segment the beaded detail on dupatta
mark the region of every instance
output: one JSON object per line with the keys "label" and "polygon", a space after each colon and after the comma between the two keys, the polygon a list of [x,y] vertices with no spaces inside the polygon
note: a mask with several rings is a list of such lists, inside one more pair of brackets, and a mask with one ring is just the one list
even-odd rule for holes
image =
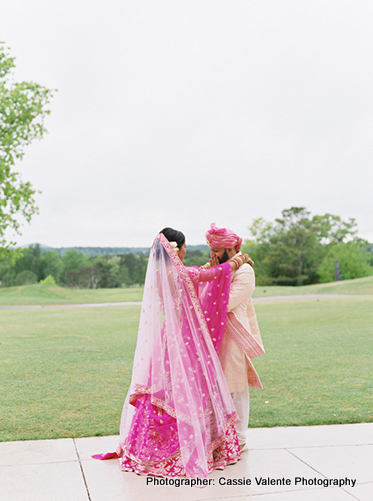
{"label": "beaded detail on dupatta", "polygon": [[[214,468],[223,468],[227,464],[236,462],[241,455],[234,425],[238,418],[215,350],[198,296],[197,271],[190,272],[182,263],[167,239],[161,234],[156,237],[150,254],[144,292],[137,345],[130,388],[122,416],[120,444],[117,451],[122,469],[146,475],[193,477],[205,478]],[[214,273],[218,277],[211,280],[217,284],[211,288],[218,290],[227,276],[224,267]]]}

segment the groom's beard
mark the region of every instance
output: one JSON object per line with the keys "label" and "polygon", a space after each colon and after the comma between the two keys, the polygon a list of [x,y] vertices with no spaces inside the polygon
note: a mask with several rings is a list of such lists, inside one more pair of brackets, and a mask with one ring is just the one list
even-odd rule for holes
{"label": "groom's beard", "polygon": [[227,262],[229,258],[228,253],[227,255],[227,250],[225,249],[223,254],[220,259],[218,256],[218,259],[220,263],[221,264]]}

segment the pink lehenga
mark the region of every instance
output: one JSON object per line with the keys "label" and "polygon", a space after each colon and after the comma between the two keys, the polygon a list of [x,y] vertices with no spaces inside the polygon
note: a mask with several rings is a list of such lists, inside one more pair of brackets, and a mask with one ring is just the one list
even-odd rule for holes
{"label": "pink lehenga", "polygon": [[217,354],[223,337],[228,307],[231,267],[226,264],[207,270],[184,266],[166,238],[161,234],[156,237],[150,253],[131,383],[123,409],[120,432],[120,442],[117,452],[122,470],[133,471],[138,474],[169,477],[206,477],[213,469],[222,468],[237,461],[241,455],[235,429],[236,413]]}

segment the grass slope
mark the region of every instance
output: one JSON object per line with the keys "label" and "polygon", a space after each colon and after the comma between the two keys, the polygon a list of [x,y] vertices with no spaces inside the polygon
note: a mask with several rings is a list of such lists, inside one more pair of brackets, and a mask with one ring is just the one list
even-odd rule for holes
{"label": "grass slope", "polygon": [[131,288],[99,289],[73,289],[65,287],[44,285],[45,284],[34,284],[32,285],[4,288],[0,288],[0,305],[40,305],[63,304],[83,304],[130,301],[142,301],[143,288]]}
{"label": "grass slope", "polygon": [[373,276],[358,279],[341,281],[322,284],[316,284],[296,287],[286,286],[259,286],[255,288],[254,297],[273,296],[307,295],[310,294],[373,294]]}
{"label": "grass slope", "polygon": [[[90,289],[72,289],[65,287],[42,285],[44,284],[35,284],[33,285],[4,288],[0,288],[0,305],[33,305],[68,304],[81,304],[130,301],[142,301],[143,288]],[[253,297],[319,294],[373,294],[373,276],[360,279],[337,282],[296,287],[282,286],[272,286],[256,287]]]}
{"label": "grass slope", "polygon": [[[121,410],[130,380],[132,363],[135,347],[140,307],[119,307],[101,308],[26,310],[4,310],[0,312],[0,376],[2,389],[0,396],[0,441],[105,435],[118,433]],[[251,427],[366,422],[373,422],[373,367],[371,363],[373,352],[371,329],[373,321],[373,297],[326,299],[257,304],[256,309],[267,353],[253,361],[265,388],[251,391]]]}

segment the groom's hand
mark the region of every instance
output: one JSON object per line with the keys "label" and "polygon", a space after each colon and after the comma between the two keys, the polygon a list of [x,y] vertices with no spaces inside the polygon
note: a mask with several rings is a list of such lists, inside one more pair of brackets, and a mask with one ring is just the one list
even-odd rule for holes
{"label": "groom's hand", "polygon": [[210,258],[210,267],[215,267],[219,266],[220,263],[218,258],[217,255],[213,254]]}

